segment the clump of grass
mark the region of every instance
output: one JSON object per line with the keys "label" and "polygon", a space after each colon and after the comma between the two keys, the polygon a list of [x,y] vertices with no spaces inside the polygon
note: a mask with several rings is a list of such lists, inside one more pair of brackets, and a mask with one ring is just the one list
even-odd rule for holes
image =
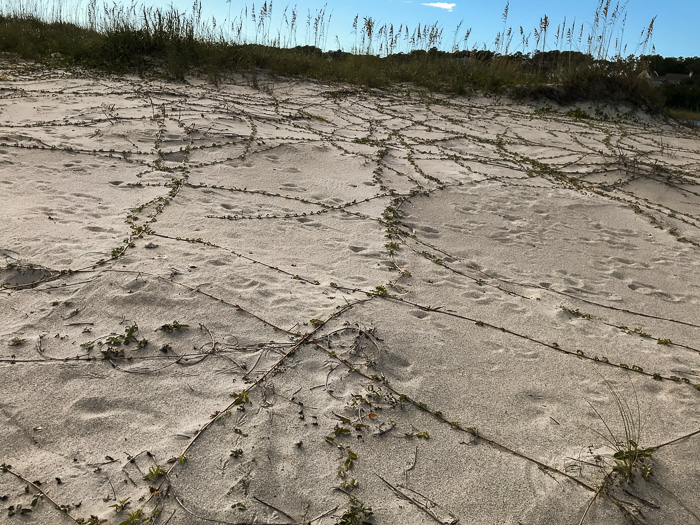
{"label": "clump of grass", "polygon": [[388,293],[385,287],[381,285],[375,287],[375,291],[371,293],[378,295],[379,296],[386,296],[389,294]]}
{"label": "clump of grass", "polygon": [[373,511],[371,507],[366,506],[355,497],[350,495],[350,506],[347,511],[343,514],[338,522],[336,522],[336,525],[372,525],[368,520],[372,518],[373,514]]}
{"label": "clump of grass", "polygon": [[621,474],[625,482],[631,482],[635,470],[639,471],[646,480],[653,474],[653,470],[647,461],[655,450],[651,448],[644,448],[640,446],[643,428],[640,405],[636,390],[632,384],[633,399],[628,400],[624,394],[614,388],[608,381],[604,380],[613,398],[618,411],[619,419],[618,423],[619,429],[614,429],[615,425],[605,419],[595,407],[589,402],[589,404],[605,428],[605,432],[595,432],[605,440],[607,445],[613,452],[613,470]]}

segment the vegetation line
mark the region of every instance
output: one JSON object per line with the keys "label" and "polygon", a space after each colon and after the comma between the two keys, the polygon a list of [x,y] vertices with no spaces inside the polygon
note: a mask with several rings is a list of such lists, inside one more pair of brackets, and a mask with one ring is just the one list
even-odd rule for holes
{"label": "vegetation line", "polygon": [[[78,519],[71,515],[67,506],[58,503],[43,489],[36,483],[31,481],[20,474],[10,465],[3,463],[0,467],[0,472],[9,473],[27,485],[27,490],[30,486],[39,493],[34,496],[30,508],[33,508],[38,502],[40,500],[44,498],[48,500],[51,504],[63,514],[64,514],[75,523],[79,523]],[[12,515],[13,511],[10,511],[10,515]],[[22,513],[20,508],[19,510],[20,514]]]}
{"label": "vegetation line", "polygon": [[696,390],[700,391],[700,384],[693,384],[686,378],[682,378],[675,376],[666,377],[660,374],[646,371],[641,366],[611,362],[606,356],[589,355],[580,350],[573,351],[562,348],[558,343],[549,343],[512,330],[450,311],[443,310],[441,307],[434,307],[422,305],[394,295],[384,294],[386,298],[401,303],[407,304],[421,309],[456,318],[473,322],[478,326],[492,328],[511,335],[551,349],[561,353],[613,367],[635,372],[650,377],[655,380],[666,380],[691,384]]}
{"label": "vegetation line", "polygon": [[306,17],[305,38],[299,39],[298,7],[287,6],[281,16],[273,14],[272,3],[265,1],[259,9],[244,7],[239,15],[219,21],[203,17],[201,0],[195,0],[190,12],[180,12],[175,8],[152,8],[140,3],[122,4],[88,0],[86,9],[75,9],[86,16],[68,13],[60,0],[24,3],[5,0],[0,6],[0,51],[56,67],[83,67],[114,73],[158,74],[178,80],[190,74],[205,75],[215,84],[234,72],[244,72],[254,86],[258,86],[258,71],[329,81],[340,81],[370,87],[384,87],[399,83],[408,83],[438,92],[462,94],[475,91],[521,97],[546,97],[563,103],[582,99],[624,101],[656,111],[664,109],[676,111],[676,116],[691,120],[700,118],[700,75],[688,76],[686,83],[672,82],[657,89],[649,75],[671,73],[700,73],[700,59],[671,59],[650,55],[655,19],[639,34],[639,41],[630,46],[623,40],[626,18],[626,3],[599,0],[591,24],[560,24],[554,27],[546,13],[532,30],[508,27],[508,3],[503,12],[503,27],[491,45],[470,43],[471,28],[461,32],[461,23],[455,28],[451,45],[445,41],[444,29],[436,23],[412,28],[379,23],[371,17],[356,16],[351,27],[352,44],[344,51],[340,37],[335,34],[336,51],[327,51],[331,15],[325,7]]}

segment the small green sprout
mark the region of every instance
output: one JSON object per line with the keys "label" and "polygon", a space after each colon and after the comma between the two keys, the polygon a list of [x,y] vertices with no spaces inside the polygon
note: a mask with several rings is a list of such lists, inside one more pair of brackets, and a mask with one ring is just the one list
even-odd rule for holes
{"label": "small green sprout", "polygon": [[144,480],[148,480],[152,481],[158,479],[158,478],[167,474],[167,472],[162,466],[158,465],[154,465],[149,468],[149,473],[143,477]]}
{"label": "small green sprout", "polygon": [[160,327],[161,330],[167,332],[171,333],[176,331],[178,332],[184,329],[189,327],[189,325],[180,323],[176,320],[169,324],[165,324]]}
{"label": "small green sprout", "polygon": [[123,511],[130,503],[130,498],[129,497],[120,500],[116,503],[109,506],[114,508],[116,513],[119,513]]}
{"label": "small green sprout", "polygon": [[234,405],[241,405],[246,403],[250,403],[250,401],[248,395],[248,391],[244,391],[240,393],[235,393],[231,394],[234,398],[235,396]]}

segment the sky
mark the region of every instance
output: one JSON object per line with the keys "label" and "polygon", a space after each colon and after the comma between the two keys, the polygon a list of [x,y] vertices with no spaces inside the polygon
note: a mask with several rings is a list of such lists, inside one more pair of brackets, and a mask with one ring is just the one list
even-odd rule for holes
{"label": "sky", "polygon": [[[290,0],[273,0],[270,36],[280,31],[282,37],[289,32],[282,23],[282,16],[286,6],[288,18],[295,7],[298,14],[297,44],[314,44],[305,40],[307,14],[313,18],[325,7],[326,18],[331,17],[324,48],[333,50],[339,47],[348,52],[356,43],[352,31],[353,19],[358,16],[360,25],[366,16],[375,22],[375,28],[391,23],[396,28],[407,25],[412,33],[417,27],[436,23],[443,30],[442,49],[450,50],[455,43],[462,44],[466,30],[472,29],[466,48],[484,48],[495,51],[494,39],[501,30],[512,27],[515,34],[511,43],[510,52],[523,50],[520,25],[530,37],[528,51],[533,51],[535,46],[534,28],[539,29],[541,20],[546,14],[550,23],[545,50],[554,49],[555,29],[566,20],[567,29],[575,22],[577,36],[582,23],[584,28],[583,43],[564,44],[562,48],[586,51],[585,36],[590,32],[599,0],[510,0],[507,19],[504,26],[503,15],[506,0],[455,0],[444,2],[425,0]],[[664,56],[685,57],[700,56],[700,0],[621,0],[620,5],[627,16],[623,34],[621,18],[607,33],[613,37],[610,48],[614,48],[614,40],[621,37],[628,46],[623,55],[653,52],[650,44],[646,49],[639,48],[640,35],[654,19],[652,41],[656,53]],[[219,29],[228,27],[227,19],[233,20],[247,9],[249,33],[254,26],[249,17],[254,8],[258,15],[264,3],[239,0],[202,0],[204,15],[216,18]],[[190,10],[192,0],[169,0],[158,2],[147,2],[147,5],[173,6],[180,11]],[[617,2],[612,1],[611,12]],[[461,20],[460,30],[455,32]]]}

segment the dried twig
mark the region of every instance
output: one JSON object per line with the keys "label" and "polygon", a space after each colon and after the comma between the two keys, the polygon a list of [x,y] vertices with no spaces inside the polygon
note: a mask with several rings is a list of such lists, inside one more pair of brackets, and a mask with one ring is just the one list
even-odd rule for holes
{"label": "dried twig", "polygon": [[411,489],[395,486],[379,475],[375,473],[376,476],[381,480],[399,497],[408,501],[416,506],[432,518],[441,525],[454,525],[458,523],[459,519],[447,511],[441,508],[433,501],[419,493]]}

